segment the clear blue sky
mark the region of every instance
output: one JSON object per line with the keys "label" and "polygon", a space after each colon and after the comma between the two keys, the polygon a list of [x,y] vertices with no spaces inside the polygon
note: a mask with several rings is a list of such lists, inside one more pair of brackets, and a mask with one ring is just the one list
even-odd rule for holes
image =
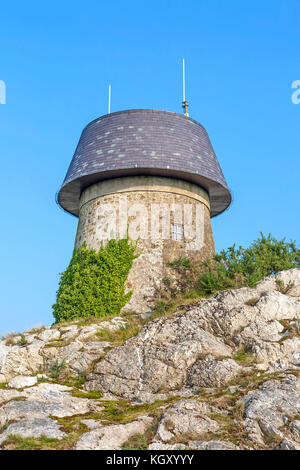
{"label": "clear blue sky", "polygon": [[291,104],[292,82],[300,78],[299,44],[300,40],[300,0],[254,0],[247,2],[238,0],[134,1],[44,1],[28,1],[5,2],[1,5],[0,48],[0,79],[5,81],[7,88],[7,104],[0,106],[1,208],[0,332],[19,331],[36,325],[52,323],[51,305],[55,300],[59,272],[64,271],[72,252],[77,222],[75,218],[61,211],[55,203],[55,194],[63,179],[82,129],[89,121],[107,112],[107,84],[112,83],[112,111],[130,108],[154,108],[181,112],[181,59],[185,56],[187,73],[187,96],[190,102],[190,115],[206,127],[234,197],[231,209],[212,221],[217,251],[235,243],[246,246],[257,237],[260,231],[271,233],[278,238],[299,239],[299,203],[300,105]]}

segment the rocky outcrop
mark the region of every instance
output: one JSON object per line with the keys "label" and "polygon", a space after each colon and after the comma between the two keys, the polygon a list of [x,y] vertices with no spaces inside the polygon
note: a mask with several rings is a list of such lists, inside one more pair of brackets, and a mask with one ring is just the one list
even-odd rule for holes
{"label": "rocky outcrop", "polygon": [[121,317],[117,317],[109,321],[104,321],[81,327],[79,322],[63,326],[41,327],[20,335],[10,335],[6,338],[0,341],[0,383],[9,382],[13,377],[36,374],[45,369],[50,369],[63,362],[64,366],[68,368],[71,374],[75,375],[85,373],[93,362],[101,357],[111,345],[107,342],[97,340],[97,333],[104,329],[113,331],[126,325],[126,321]]}
{"label": "rocky outcrop", "polygon": [[130,339],[122,346],[113,349],[95,367],[93,373],[88,376],[87,389],[108,392],[117,396],[144,401],[154,399],[156,394],[176,392],[181,389],[192,386],[217,386],[234,378],[240,371],[238,363],[233,360],[238,350],[243,350],[259,363],[261,369],[274,370],[293,368],[299,365],[300,340],[298,336],[300,312],[299,299],[294,296],[297,290],[284,294],[278,291],[278,280],[286,285],[293,284],[296,288],[300,282],[300,271],[296,269],[281,273],[260,283],[256,289],[246,288],[224,291],[207,300],[202,300],[193,308],[189,307],[180,309],[171,316],[161,317],[146,325],[138,335]]}
{"label": "rocky outcrop", "polygon": [[[256,289],[246,288],[225,291],[190,306],[182,306],[175,312],[146,323],[137,334],[121,344],[113,341],[113,334],[126,326],[129,320],[124,317],[83,325],[78,322],[38,329],[18,335],[12,335],[0,341],[0,448],[14,448],[21,439],[23,449],[27,438],[35,438],[35,446],[42,448],[101,449],[137,448],[158,450],[187,449],[206,450],[269,449],[300,450],[300,381],[298,377],[300,361],[300,269],[281,272],[263,280]],[[105,330],[112,336],[100,334]]]}

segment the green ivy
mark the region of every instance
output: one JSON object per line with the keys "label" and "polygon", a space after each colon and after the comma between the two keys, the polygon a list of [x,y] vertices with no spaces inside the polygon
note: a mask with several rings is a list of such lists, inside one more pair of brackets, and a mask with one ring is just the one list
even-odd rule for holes
{"label": "green ivy", "polygon": [[136,246],[131,243],[128,238],[116,240],[114,239],[109,240],[107,244],[100,247],[99,251],[88,249],[84,246],[74,250],[71,261],[66,271],[61,274],[56,302],[53,306],[53,312],[56,322],[67,321],[77,318],[98,317],[104,317],[110,315],[119,315],[121,308],[131,299],[132,291],[125,293],[125,283],[134,259],[138,256],[135,252]]}

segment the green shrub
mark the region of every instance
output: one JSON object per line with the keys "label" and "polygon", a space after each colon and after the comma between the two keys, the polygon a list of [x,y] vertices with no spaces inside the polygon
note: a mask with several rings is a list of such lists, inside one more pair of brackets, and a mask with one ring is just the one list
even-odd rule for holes
{"label": "green shrub", "polygon": [[133,261],[138,255],[134,254],[136,246],[130,243],[128,238],[117,240],[113,239],[109,240],[107,244],[101,246],[98,252],[92,249],[88,249],[84,246],[74,250],[72,258],[68,267],[65,272],[61,273],[56,303],[53,306],[53,312],[56,322],[67,321],[77,318],[88,317],[92,316],[97,317],[104,317],[110,315],[118,315],[121,309],[130,299],[132,292],[125,293],[125,282],[132,266]]}
{"label": "green shrub", "polygon": [[[174,267],[181,276],[180,284],[181,286],[181,292],[188,296],[190,290],[199,297],[206,297],[216,292],[227,289],[245,286],[255,287],[260,280],[267,276],[283,270],[300,267],[300,251],[296,246],[294,242],[286,242],[285,239],[278,241],[270,235],[266,236],[260,233],[260,237],[251,244],[249,248],[245,249],[241,247],[238,248],[234,245],[214,256],[212,260],[207,261],[198,266],[193,263],[188,263],[187,259],[177,260],[169,265]],[[189,275],[186,275],[188,269]]]}
{"label": "green shrub", "polygon": [[270,234],[266,237],[261,233],[259,238],[252,243],[249,248],[245,249],[241,247],[236,248],[235,245],[215,256],[212,262],[204,263],[203,270],[198,279],[200,289],[206,294],[211,294],[217,291],[246,285],[254,288],[260,280],[267,276],[283,270],[300,267],[300,251],[296,246],[294,242],[286,242],[285,239],[279,241],[272,237]]}

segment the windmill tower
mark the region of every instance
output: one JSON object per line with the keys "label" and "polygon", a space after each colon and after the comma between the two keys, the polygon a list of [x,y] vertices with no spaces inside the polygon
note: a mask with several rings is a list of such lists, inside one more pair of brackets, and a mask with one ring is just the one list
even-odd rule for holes
{"label": "windmill tower", "polygon": [[130,238],[137,241],[138,247],[142,249],[142,254],[135,260],[127,281],[128,288],[133,289],[133,295],[126,307],[141,312],[147,312],[155,299],[155,294],[166,274],[167,263],[181,257],[188,257],[197,262],[210,257],[215,251],[210,219],[222,213],[231,204],[231,194],[206,131],[203,126],[187,115],[187,104],[184,94],[183,98],[184,115],[167,111],[147,109],[131,109],[107,114],[94,120],[84,128],[65,178],[57,196],[58,202],[63,209],[79,218],[75,246],[79,247],[85,242],[88,248],[99,249],[101,243],[112,237],[124,237],[128,228]]}

